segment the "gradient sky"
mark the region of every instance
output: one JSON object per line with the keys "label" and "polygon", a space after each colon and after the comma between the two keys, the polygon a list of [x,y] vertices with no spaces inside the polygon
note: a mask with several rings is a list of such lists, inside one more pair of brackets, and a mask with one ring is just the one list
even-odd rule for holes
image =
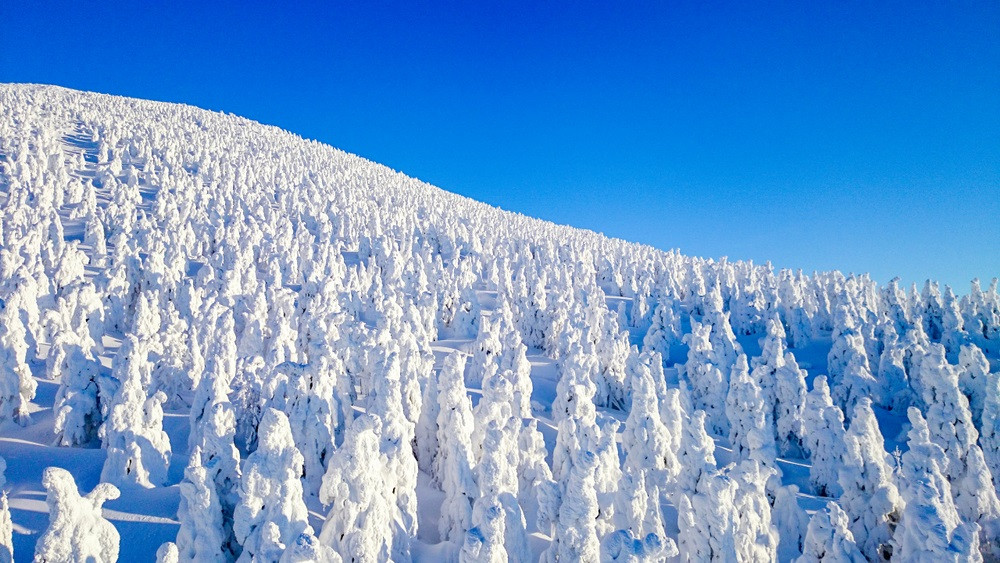
{"label": "gradient sky", "polygon": [[208,3],[20,2],[0,1],[0,82],[34,82],[194,105],[235,113],[332,144],[445,188],[508,209],[694,255],[772,262],[775,266],[871,273],[880,283],[898,274],[907,283],[933,277],[967,292],[968,279],[1000,276],[1000,2],[651,2],[622,7],[613,2],[524,3],[458,2],[299,3],[277,11],[270,3],[234,3],[222,8]]}

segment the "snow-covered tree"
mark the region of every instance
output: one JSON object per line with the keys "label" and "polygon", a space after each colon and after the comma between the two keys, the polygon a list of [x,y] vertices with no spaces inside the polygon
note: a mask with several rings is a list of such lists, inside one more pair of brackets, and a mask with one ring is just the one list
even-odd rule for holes
{"label": "snow-covered tree", "polygon": [[700,410],[694,412],[684,424],[680,444],[678,459],[680,467],[675,488],[676,494],[694,494],[702,477],[716,471],[715,444],[705,431],[705,412]]}
{"label": "snow-covered tree", "polygon": [[0,492],[0,563],[12,563],[14,554],[13,539],[13,524],[8,503],[7,492]]}
{"label": "snow-covered tree", "polygon": [[570,471],[559,508],[553,541],[549,547],[542,555],[541,560],[550,562],[563,561],[597,561],[600,556],[600,543],[597,531],[596,522],[599,515],[599,507],[594,479],[597,462],[597,457],[593,452],[585,451],[579,454]]}
{"label": "snow-covered tree", "polygon": [[517,418],[525,419],[532,418],[531,397],[533,386],[531,379],[531,365],[526,355],[527,350],[513,324],[500,323],[500,327],[503,331],[501,337],[501,354],[498,364],[498,371],[510,379],[514,397],[512,404],[513,415]]}
{"label": "snow-covered tree", "polygon": [[[483,442],[483,456],[477,468],[477,481],[480,494],[473,505],[472,524],[484,538],[484,547],[490,558],[503,556],[514,560],[527,561],[530,555],[523,512],[517,500],[518,479],[516,471],[518,463],[517,438],[518,427],[512,418],[503,423],[492,421],[484,433]],[[466,546],[471,537],[467,533]],[[494,537],[500,539],[497,547]]]}
{"label": "snow-covered tree", "polygon": [[694,492],[680,492],[678,506],[679,545],[682,561],[766,561],[775,559],[778,544],[777,531],[771,524],[770,508],[765,493],[765,486],[772,472],[753,460],[747,460],[735,466],[703,473]]}
{"label": "snow-covered tree", "polygon": [[330,510],[319,537],[321,544],[332,547],[344,560],[363,561],[385,561],[391,558],[394,534],[392,518],[394,507],[385,491],[381,472],[382,462],[380,452],[381,421],[375,416],[366,414],[356,418],[346,434],[344,444],[333,453],[320,492],[320,499]]}
{"label": "snow-covered tree", "polygon": [[464,541],[466,532],[471,528],[472,505],[478,494],[473,471],[474,462],[471,438],[474,428],[471,402],[468,396],[464,383],[465,356],[455,352],[447,358],[439,378],[439,411],[437,425],[438,454],[435,458],[435,474],[445,494],[439,524],[440,538],[459,543]]}
{"label": "snow-covered tree", "polygon": [[903,454],[900,482],[904,508],[893,537],[893,556],[905,560],[916,559],[930,561],[965,561],[982,559],[979,553],[979,525],[974,522],[961,522],[952,497],[952,491],[946,476],[949,461],[943,449],[932,441],[929,426],[917,408],[911,407],[908,411],[911,428],[908,437],[908,451]]}
{"label": "snow-covered tree", "polygon": [[[303,492],[301,479],[304,461],[295,445],[288,419],[283,413],[269,408],[264,414],[258,429],[258,448],[246,458],[243,468],[243,476],[240,482],[240,501],[234,509],[234,530],[237,541],[244,547],[240,559],[247,561],[264,559],[268,544],[276,541],[282,546],[290,545],[302,532],[313,532],[308,522],[308,512],[303,499]],[[277,524],[278,538],[269,538],[262,535],[265,522]]]}
{"label": "snow-covered tree", "polygon": [[677,556],[679,552],[673,540],[669,538],[664,538],[651,533],[641,538],[636,537],[628,530],[619,530],[606,536],[601,545],[601,562],[618,562],[641,563],[658,561]]}
{"label": "snow-covered tree", "polygon": [[6,490],[3,489],[6,482],[5,470],[6,472],[6,460],[0,456],[0,563],[12,563],[14,550],[13,543],[13,524],[10,512]]}
{"label": "snow-covered tree", "polygon": [[805,429],[803,423],[804,412],[807,394],[806,377],[806,371],[800,368],[792,352],[786,352],[781,366],[775,371],[775,393],[774,414],[775,418],[778,450],[784,455],[797,456],[804,455],[805,447]]}
{"label": "snow-covered tree", "polygon": [[740,354],[732,369],[729,390],[726,401],[726,411],[730,429],[729,435],[735,460],[754,459],[769,467],[776,467],[776,449],[773,430],[768,425],[766,414],[770,409],[764,401],[761,390],[757,383],[750,375],[746,355]]}
{"label": "snow-covered tree", "polygon": [[778,545],[778,531],[772,523],[772,511],[766,491],[769,483],[777,471],[753,459],[743,461],[728,469],[729,475],[737,484],[734,506],[737,522],[734,536],[737,549],[737,561],[766,561],[775,559]]}
{"label": "snow-covered tree", "polygon": [[19,314],[14,305],[9,303],[5,305],[0,300],[0,364],[0,421],[11,420],[25,426],[30,420],[27,404],[34,398],[37,385],[31,374],[27,361],[28,345],[26,338],[26,331]]}
{"label": "snow-covered tree", "polygon": [[864,553],[869,554],[872,559],[888,560],[892,554],[890,541],[902,509],[902,501],[895,483],[895,477],[890,459],[884,448],[884,441],[871,406],[871,400],[866,398],[859,401],[855,408],[850,427],[847,431],[844,454],[839,473],[839,483],[843,491],[839,503],[849,516],[849,527],[856,542]]}
{"label": "snow-covered tree", "polygon": [[208,469],[202,465],[202,455],[200,447],[196,447],[184,472],[184,479],[180,484],[180,499],[177,517],[180,523],[175,548],[179,561],[191,562],[200,561],[222,562],[226,560],[225,544],[226,540],[223,524],[222,508]]}
{"label": "snow-covered tree", "polygon": [[319,539],[314,535],[310,533],[303,532],[284,550],[278,563],[342,563],[342,558],[332,548],[321,543]]}
{"label": "snow-covered tree", "polygon": [[803,551],[801,556],[796,559],[796,563],[813,563],[826,562],[849,563],[863,563],[867,561],[859,549],[848,526],[849,519],[847,514],[840,508],[836,502],[831,501],[822,509],[816,511],[810,520],[803,544]]}
{"label": "snow-covered tree", "polygon": [[995,480],[1000,474],[1000,371],[986,374],[985,393],[985,399],[981,418],[979,442],[987,465]]}
{"label": "snow-covered tree", "polygon": [[771,515],[778,532],[779,542],[777,548],[777,560],[782,561],[793,561],[803,553],[804,540],[809,522],[809,518],[799,505],[797,499],[799,488],[795,485],[787,485],[776,488]]}
{"label": "snow-covered tree", "polygon": [[867,397],[881,403],[881,397],[878,396],[878,385],[871,371],[869,360],[862,335],[855,332],[846,332],[841,334],[832,351],[828,363],[830,372],[833,400],[845,412],[853,412],[854,407],[861,399]]}
{"label": "snow-covered tree", "polygon": [[305,365],[286,362],[273,369],[277,374],[270,376],[277,388],[271,395],[281,395],[280,400],[272,399],[274,406],[287,411],[288,421],[296,447],[304,458],[303,479],[307,494],[313,495],[317,494],[326,470],[326,463],[335,447],[336,440],[342,433],[342,410],[336,388],[337,371],[343,368],[336,357],[320,356],[311,364]]}
{"label": "snow-covered tree", "polygon": [[228,558],[239,556],[240,548],[233,531],[235,507],[239,501],[240,471],[240,455],[234,443],[235,431],[235,415],[232,405],[227,401],[218,401],[208,407],[198,426],[191,430],[199,436],[193,448],[201,450],[201,462],[207,473],[210,485],[214,488],[222,513],[222,529],[224,536],[224,551]]}
{"label": "snow-covered tree", "polygon": [[677,461],[674,443],[679,440],[679,436],[674,437],[662,418],[663,406],[660,402],[669,400],[666,396],[658,396],[661,391],[648,364],[637,359],[629,362],[628,373],[628,380],[631,391],[631,405],[622,438],[622,446],[626,456],[626,465],[637,469],[646,468],[656,471],[666,471],[662,478],[670,477],[677,472]]}
{"label": "snow-covered tree", "polygon": [[811,460],[810,471],[810,482],[819,494],[836,497],[843,493],[838,481],[838,468],[844,455],[845,434],[843,414],[839,407],[833,404],[825,376],[817,376],[813,382],[813,388],[807,396],[803,421],[806,438]]}
{"label": "snow-covered tree", "polygon": [[54,431],[55,435],[55,444],[68,447],[88,445],[98,439],[100,427],[104,422],[103,410],[108,408],[111,398],[104,394],[111,388],[111,384],[101,372],[101,367],[97,360],[80,346],[74,344],[67,347],[63,362],[60,385],[55,398],[53,409],[55,413]]}
{"label": "snow-covered tree", "polygon": [[459,358],[449,355],[446,359],[446,363],[441,370],[435,370],[430,373],[428,379],[424,382],[420,412],[415,429],[415,452],[419,469],[435,478],[435,469],[439,452],[438,433],[438,417],[440,413],[439,395],[441,373],[444,369],[457,370]]}
{"label": "snow-covered tree", "polygon": [[981,535],[983,552],[1000,554],[1000,503],[982,451],[977,443],[978,433],[975,428],[967,399],[960,391],[958,369],[947,362],[943,345],[933,344],[920,361],[918,372],[926,407],[926,423],[932,441],[943,449],[948,461],[943,470],[951,486],[954,502],[960,517],[967,522],[977,522],[982,526]]}
{"label": "snow-covered tree", "polygon": [[980,349],[973,344],[961,346],[958,356],[959,388],[967,398],[974,423],[981,421],[984,405],[987,399],[986,387],[990,366],[989,362]]}
{"label": "snow-covered tree", "polygon": [[161,390],[147,398],[142,376],[149,364],[142,346],[130,337],[130,345],[124,346],[115,360],[124,365],[115,372],[123,374],[120,386],[112,399],[109,416],[101,430],[103,445],[107,455],[101,475],[102,480],[119,486],[136,485],[143,487],[153,487],[165,484],[171,455],[170,439],[162,427],[163,415],[163,404],[167,397]]}
{"label": "snow-covered tree", "polygon": [[504,513],[502,507],[496,503],[492,503],[479,508],[476,526],[466,532],[459,554],[459,562],[464,563],[500,563],[511,560],[504,545]]}
{"label": "snow-covered tree", "polygon": [[727,435],[729,430],[728,420],[725,411],[725,399],[728,388],[728,380],[725,374],[728,373],[729,366],[725,367],[726,373],[719,364],[715,363],[717,357],[711,338],[713,325],[691,319],[691,332],[684,337],[684,342],[689,348],[687,361],[683,368],[683,374],[690,387],[693,407],[706,412],[706,422],[713,432]]}
{"label": "snow-covered tree", "polygon": [[537,427],[537,419],[532,418],[521,426],[518,437],[518,466],[517,471],[519,486],[517,500],[526,513],[538,511],[531,509],[536,506],[539,487],[552,482],[552,475],[551,470],[546,460],[547,452],[543,436]]}
{"label": "snow-covered tree", "polygon": [[118,498],[120,490],[108,483],[101,483],[85,496],[80,495],[73,477],[66,469],[50,467],[44,471],[42,483],[47,493],[46,497],[49,513],[49,525],[39,538],[35,548],[35,561],[88,561],[113,563],[118,560],[120,536],[114,526],[103,517],[101,508],[105,501]]}
{"label": "snow-covered tree", "polygon": [[369,397],[369,411],[379,416],[382,422],[381,433],[381,451],[385,460],[386,489],[396,505],[395,519],[401,523],[405,534],[397,534],[394,544],[394,556],[408,552],[409,537],[417,534],[417,501],[416,494],[418,466],[412,447],[414,436],[414,425],[407,418],[402,406],[401,375],[399,356],[394,350],[379,360],[377,369],[378,377],[373,379],[372,393]]}
{"label": "snow-covered tree", "polygon": [[664,299],[659,302],[654,311],[651,327],[643,339],[643,350],[659,352],[665,358],[669,358],[671,346],[680,342],[682,335],[680,321],[680,316],[673,299]]}

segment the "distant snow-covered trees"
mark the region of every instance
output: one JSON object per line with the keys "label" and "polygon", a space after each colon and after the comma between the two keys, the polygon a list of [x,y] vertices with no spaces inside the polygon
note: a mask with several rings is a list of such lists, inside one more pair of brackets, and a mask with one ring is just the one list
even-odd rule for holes
{"label": "distant snow-covered trees", "polygon": [[[35,393],[40,379],[52,380],[53,441],[67,447],[105,446],[102,479],[123,487],[166,485],[171,455],[189,463],[179,486],[178,535],[157,553],[161,561],[258,559],[271,561],[403,560],[430,553],[466,561],[556,559],[629,561],[694,560],[832,560],[995,557],[1000,551],[1000,509],[995,480],[1000,470],[1000,375],[990,372],[1000,358],[1000,297],[996,283],[974,282],[965,296],[930,281],[921,289],[877,284],[867,275],[776,270],[771,265],[683,256],[509,213],[447,193],[329,147],[223,114],[34,86],[4,85],[0,92],[0,378],[0,425],[15,432],[52,392]],[[99,501],[112,492],[102,484],[87,511],[56,471],[45,478],[67,529],[85,532],[46,532],[45,544],[106,558],[112,526],[100,518]],[[808,519],[797,498],[798,473],[778,476],[778,454],[808,463],[811,491],[837,500]],[[899,419],[913,405],[910,444],[899,469],[890,455]],[[318,499],[329,510],[316,535],[304,510]],[[12,527],[0,500],[0,563]],[[431,508],[417,510],[417,495],[428,495]]]}

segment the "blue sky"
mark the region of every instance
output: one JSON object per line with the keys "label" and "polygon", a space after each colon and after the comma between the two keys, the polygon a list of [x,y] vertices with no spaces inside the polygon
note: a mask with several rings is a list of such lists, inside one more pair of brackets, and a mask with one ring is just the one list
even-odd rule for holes
{"label": "blue sky", "polygon": [[0,7],[0,81],[53,83],[69,87],[190,104],[239,114],[335,145],[448,189],[507,209],[695,255],[772,261],[776,266],[870,272],[880,282],[899,274],[906,283],[932,277],[967,290],[968,279],[1000,276],[1000,4],[993,2],[650,2],[621,7],[612,2],[523,3],[423,2],[300,3],[278,10],[270,3],[62,3],[6,3]]}

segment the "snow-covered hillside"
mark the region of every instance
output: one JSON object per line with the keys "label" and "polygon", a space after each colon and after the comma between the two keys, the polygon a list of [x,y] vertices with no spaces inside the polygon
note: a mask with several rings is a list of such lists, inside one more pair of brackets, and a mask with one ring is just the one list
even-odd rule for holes
{"label": "snow-covered hillside", "polygon": [[506,212],[447,192],[328,146],[237,117],[188,107],[29,85],[0,85],[0,455],[7,463],[0,479],[0,560],[74,561],[506,561],[755,561],[972,560],[1000,556],[1000,505],[992,475],[1000,475],[1000,301],[996,282],[961,296],[930,282],[919,292],[835,272],[806,274],[749,263],[688,257]]}

